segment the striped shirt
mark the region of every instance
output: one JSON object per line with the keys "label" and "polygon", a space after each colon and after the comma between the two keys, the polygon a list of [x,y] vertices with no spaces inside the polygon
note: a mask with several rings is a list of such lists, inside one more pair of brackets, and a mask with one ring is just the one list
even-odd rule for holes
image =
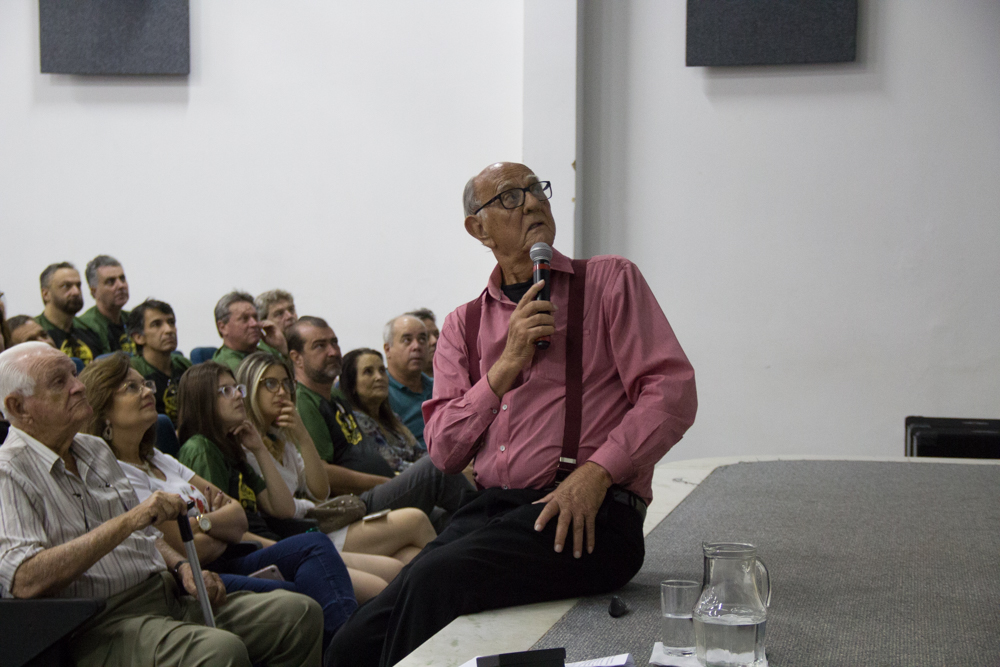
{"label": "striped shirt", "polygon": [[[10,597],[15,572],[24,561],[42,551],[68,542],[137,506],[139,502],[111,450],[103,440],[92,435],[77,434],[71,446],[80,477],[67,471],[61,458],[52,449],[13,426],[0,451],[0,591],[3,597]],[[144,581],[155,573],[166,569],[166,565],[155,545],[155,530],[150,527],[133,533],[57,595],[61,597],[85,597],[108,598]]]}

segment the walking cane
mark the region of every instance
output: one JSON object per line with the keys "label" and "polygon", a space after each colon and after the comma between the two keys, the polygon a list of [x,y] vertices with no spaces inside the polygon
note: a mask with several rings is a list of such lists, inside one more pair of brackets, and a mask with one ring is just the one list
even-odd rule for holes
{"label": "walking cane", "polygon": [[[191,567],[197,591],[197,595],[204,617],[205,625],[212,628],[216,627],[214,617],[202,577],[200,564],[194,542],[194,537],[187,514],[183,513],[177,519],[178,525],[189,563]],[[194,502],[188,502],[188,510],[194,506]]]}

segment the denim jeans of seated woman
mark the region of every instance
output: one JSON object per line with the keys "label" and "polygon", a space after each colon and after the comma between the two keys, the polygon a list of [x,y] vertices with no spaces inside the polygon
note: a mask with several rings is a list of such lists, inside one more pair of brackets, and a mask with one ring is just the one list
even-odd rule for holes
{"label": "denim jeans of seated woman", "polygon": [[[239,558],[215,561],[205,567],[219,574],[228,592],[243,590],[265,592],[281,588],[306,595],[317,601],[324,611],[324,648],[334,633],[347,619],[357,607],[349,574],[343,562],[328,536],[317,531],[293,536],[282,540],[276,544]],[[248,577],[247,575],[274,564],[286,580],[282,582]]]}

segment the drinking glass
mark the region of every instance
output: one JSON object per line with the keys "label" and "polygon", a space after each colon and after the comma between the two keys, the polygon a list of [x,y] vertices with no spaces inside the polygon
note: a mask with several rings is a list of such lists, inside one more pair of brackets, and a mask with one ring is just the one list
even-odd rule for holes
{"label": "drinking glass", "polygon": [[661,597],[662,643],[666,653],[673,655],[692,655],[695,651],[695,637],[692,616],[694,607],[701,593],[702,584],[696,581],[672,579],[660,583]]}

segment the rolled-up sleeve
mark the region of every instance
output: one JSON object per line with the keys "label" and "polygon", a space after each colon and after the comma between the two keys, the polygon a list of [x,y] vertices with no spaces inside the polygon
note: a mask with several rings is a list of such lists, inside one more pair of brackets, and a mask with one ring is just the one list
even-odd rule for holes
{"label": "rolled-up sleeve", "polygon": [[36,506],[31,495],[24,489],[28,482],[8,470],[0,469],[0,594],[7,598],[13,597],[12,590],[15,573],[23,562],[51,546],[45,532],[43,519],[44,510]]}
{"label": "rolled-up sleeve", "polygon": [[617,368],[628,400],[633,405],[589,459],[607,469],[615,483],[628,483],[639,470],[650,470],[681,437],[694,422],[697,406],[694,371],[656,299],[637,267],[625,259],[612,288],[603,292],[601,308]]}
{"label": "rolled-up sleeve", "polygon": [[462,471],[475,456],[477,442],[495,418],[501,401],[491,389],[485,372],[475,386],[471,385],[468,356],[465,344],[464,317],[467,306],[463,306],[446,316],[434,356],[434,383],[433,398],[422,405],[425,427],[424,435],[429,455],[436,466],[448,474]]}

